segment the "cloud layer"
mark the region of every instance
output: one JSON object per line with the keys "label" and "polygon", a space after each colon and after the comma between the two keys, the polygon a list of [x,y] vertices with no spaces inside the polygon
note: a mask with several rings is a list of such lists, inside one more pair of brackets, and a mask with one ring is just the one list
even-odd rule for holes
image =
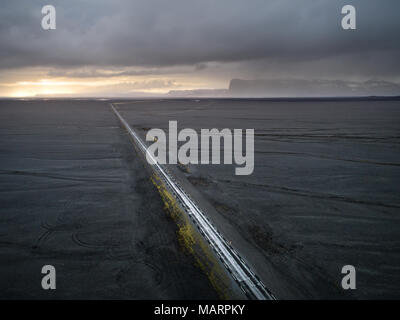
{"label": "cloud layer", "polygon": [[[398,0],[379,1],[375,0],[251,0],[196,0],[141,0],[86,0],[52,1],[3,0],[0,15],[0,69],[6,70],[31,67],[54,68],[48,75],[54,77],[109,77],[171,74],[171,68],[189,67],[192,72],[201,72],[208,78],[265,78],[284,77],[359,80],[374,79],[400,81],[400,41],[398,34],[400,23],[398,16],[400,5]],[[341,6],[352,3],[357,8],[357,30],[345,31],[341,29]],[[57,31],[44,31],[41,27],[41,7],[50,3],[57,8]],[[100,71],[95,69],[119,68],[116,72]],[[87,68],[82,71],[71,71],[70,68]]]}

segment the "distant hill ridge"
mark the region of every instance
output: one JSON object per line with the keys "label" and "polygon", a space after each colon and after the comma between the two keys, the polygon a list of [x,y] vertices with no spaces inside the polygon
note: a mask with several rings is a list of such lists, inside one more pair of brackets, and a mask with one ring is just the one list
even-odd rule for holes
{"label": "distant hill ridge", "polygon": [[273,79],[253,80],[231,79],[229,87],[229,93],[233,96],[268,97],[312,97],[353,96],[393,96],[400,95],[400,85],[387,81],[371,80],[363,82],[352,82],[337,80],[313,80],[291,79]]}
{"label": "distant hill ridge", "polygon": [[264,79],[254,80],[232,79],[229,84],[229,89],[209,89],[187,90],[173,90],[168,93],[168,96],[175,97],[208,97],[265,98],[284,97],[288,98],[317,97],[343,97],[400,96],[400,85],[392,82],[377,80],[370,80],[363,82],[332,80],[315,80],[293,79]]}

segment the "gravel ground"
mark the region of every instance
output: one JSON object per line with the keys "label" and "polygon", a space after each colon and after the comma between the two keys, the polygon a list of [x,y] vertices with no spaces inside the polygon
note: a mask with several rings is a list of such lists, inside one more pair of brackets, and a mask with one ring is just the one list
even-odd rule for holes
{"label": "gravel ground", "polygon": [[[225,128],[255,128],[255,170],[251,176],[235,176],[233,165],[189,165],[189,172],[176,170],[182,181],[201,202],[212,219],[246,258],[267,285],[278,298],[340,298],[399,298],[400,272],[400,184],[400,106],[398,101],[284,101],[202,99],[198,100],[157,100],[119,104],[118,108],[131,125],[144,136],[148,128],[161,128],[167,131],[169,120],[178,120],[178,129]],[[357,290],[346,291],[341,288],[342,266],[355,265],[357,273]]]}
{"label": "gravel ground", "polygon": [[[177,239],[176,226],[164,211],[161,200],[131,143],[106,102],[97,101],[55,100],[49,101],[0,101],[0,299],[7,299],[176,299],[217,299],[217,295],[204,274],[194,264],[192,257],[183,251]],[[41,267],[48,264],[56,268],[57,290],[41,290]]]}

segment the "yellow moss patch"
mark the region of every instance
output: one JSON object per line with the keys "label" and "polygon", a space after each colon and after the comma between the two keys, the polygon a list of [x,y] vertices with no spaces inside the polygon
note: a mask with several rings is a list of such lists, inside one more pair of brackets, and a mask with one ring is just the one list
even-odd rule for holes
{"label": "yellow moss patch", "polygon": [[207,276],[220,297],[220,298],[225,299],[231,298],[232,294],[231,282],[225,271],[221,266],[213,252],[206,241],[193,225],[191,224],[187,215],[186,215],[178,204],[175,198],[167,189],[162,181],[154,173],[151,180],[158,190],[164,204],[164,208],[174,220],[178,227],[178,238],[180,243],[185,250],[194,256],[196,263]]}

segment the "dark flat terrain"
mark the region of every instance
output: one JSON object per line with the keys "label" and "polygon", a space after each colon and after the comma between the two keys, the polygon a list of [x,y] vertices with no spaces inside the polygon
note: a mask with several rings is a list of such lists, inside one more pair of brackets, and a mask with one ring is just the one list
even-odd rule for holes
{"label": "dark flat terrain", "polygon": [[[168,120],[177,120],[179,129],[222,128],[255,128],[255,170],[251,176],[234,176],[234,166],[212,165],[189,166],[190,172],[182,175],[192,186],[192,192],[204,205],[211,204],[208,211],[212,219],[246,258],[278,298],[399,298],[400,272],[400,101],[273,101],[251,100],[206,100],[193,100],[138,101],[128,104],[119,104],[118,108],[131,125],[144,135],[148,128],[161,128],[168,131]],[[345,291],[341,288],[342,266],[354,265],[357,271],[357,290]]]}
{"label": "dark flat terrain", "polygon": [[[191,256],[182,251],[176,236],[176,226],[164,211],[160,197],[150,181],[142,161],[136,154],[128,138],[106,102],[86,101],[60,101],[0,101],[0,299],[11,299],[63,298],[72,299],[86,298],[157,299],[212,299],[217,297],[208,280],[194,264]],[[47,264],[54,265],[57,272],[57,290],[47,291],[41,289],[41,267]]]}

